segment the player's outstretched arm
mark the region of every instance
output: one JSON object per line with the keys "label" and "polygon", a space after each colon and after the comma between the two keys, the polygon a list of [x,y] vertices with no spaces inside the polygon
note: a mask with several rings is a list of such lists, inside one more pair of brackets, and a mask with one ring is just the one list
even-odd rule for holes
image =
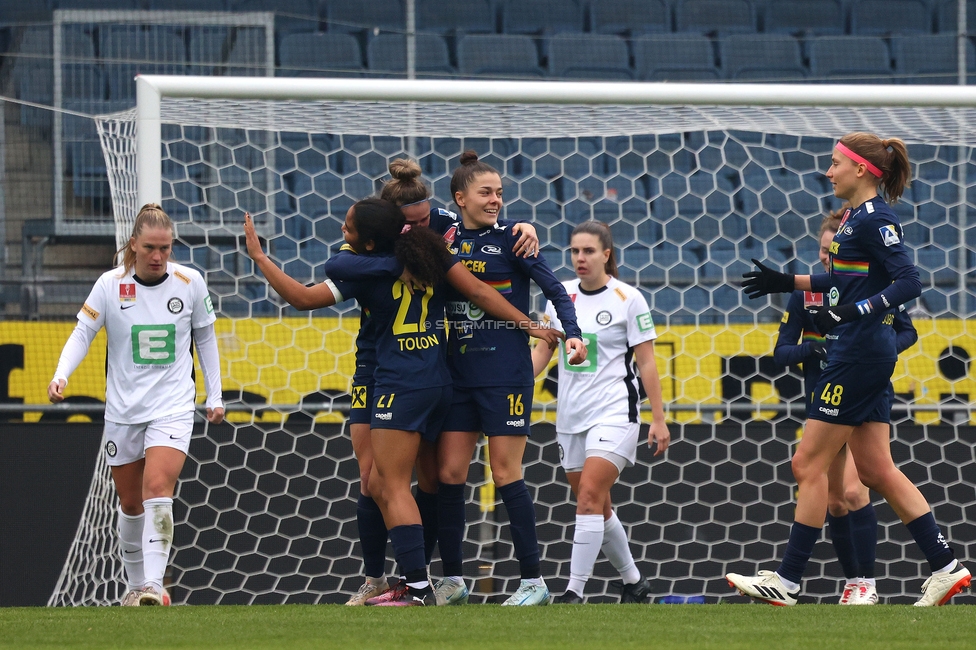
{"label": "player's outstretched arm", "polygon": [[62,351],[54,377],[48,386],[48,398],[54,404],[64,401],[64,389],[67,384],[67,379],[80,364],[86,355],[91,343],[98,333],[79,321],[65,345]]}
{"label": "player's outstretched arm", "polygon": [[652,408],[652,414],[653,420],[650,427],[648,438],[648,444],[656,443],[655,456],[662,454],[669,446],[671,437],[666,424],[664,411],[661,385],[655,357],[653,341],[645,341],[634,347],[635,358],[642,382]]}
{"label": "player's outstretched arm", "polygon": [[308,310],[336,305],[336,298],[327,282],[307,287],[289,276],[272,261],[264,251],[255,231],[252,219],[249,214],[245,212],[244,223],[244,228],[248,254],[264,275],[269,284],[291,305],[297,309]]}

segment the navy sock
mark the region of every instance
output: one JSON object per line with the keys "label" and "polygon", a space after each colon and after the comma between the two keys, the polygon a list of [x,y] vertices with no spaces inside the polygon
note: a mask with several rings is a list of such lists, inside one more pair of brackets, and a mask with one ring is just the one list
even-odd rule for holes
{"label": "navy sock", "polygon": [[954,558],[954,553],[947,543],[934,519],[931,511],[906,524],[916,542],[928,561],[933,572],[937,571],[950,564]]}
{"label": "navy sock", "polygon": [[462,547],[465,524],[465,484],[447,484],[439,483],[437,499],[438,541],[444,576],[461,576],[463,559]]}
{"label": "navy sock", "polygon": [[402,573],[406,578],[408,582],[419,582],[426,579],[426,567],[424,560],[423,527],[419,524],[397,526],[389,530],[389,536],[394,548],[397,563]]}
{"label": "navy sock", "polygon": [[418,486],[415,498],[420,514],[424,532],[425,559],[427,564],[430,564],[437,541],[438,535],[438,514],[437,493],[429,493],[421,490]]}
{"label": "navy sock", "polygon": [[814,546],[821,536],[822,529],[805,525],[795,521],[792,526],[788,545],[780,566],[776,571],[780,576],[791,582],[800,583],[806,568],[807,563],[812,554]]}
{"label": "navy sock", "polygon": [[516,557],[519,561],[522,579],[541,578],[540,555],[537,538],[534,505],[523,479],[506,485],[498,487],[499,492],[507,510],[510,522],[510,528]]}
{"label": "navy sock", "polygon": [[846,578],[849,582],[860,575],[858,571],[858,561],[851,533],[851,518],[850,514],[837,517],[827,513],[828,531],[839,562]]}
{"label": "navy sock", "polygon": [[851,523],[851,537],[856,554],[859,571],[858,576],[866,578],[875,578],[876,547],[878,538],[877,523],[877,516],[873,504],[869,503],[866,507],[849,512]]}
{"label": "navy sock", "polygon": [[357,520],[363,557],[365,575],[371,577],[378,578],[385,576],[386,548],[388,534],[381,510],[373,498],[360,494],[357,505]]}

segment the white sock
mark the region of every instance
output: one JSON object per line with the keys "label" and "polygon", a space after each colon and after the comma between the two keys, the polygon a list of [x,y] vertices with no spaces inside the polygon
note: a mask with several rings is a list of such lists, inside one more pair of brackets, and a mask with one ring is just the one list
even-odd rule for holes
{"label": "white sock", "polygon": [[575,527],[570,569],[570,579],[567,589],[579,595],[583,595],[586,582],[592,574],[595,563],[600,551],[604,535],[604,526],[602,514],[592,515],[581,515],[577,514],[575,520]]}
{"label": "white sock", "polygon": [[153,586],[159,590],[163,588],[163,580],[173,540],[173,520],[172,509],[173,499],[165,497],[144,500],[145,518],[142,537],[143,560],[146,586]]}
{"label": "white sock", "polygon": [[799,584],[787,580],[781,575],[777,573],[776,575],[779,577],[784,586],[787,590],[792,592],[797,590],[800,586]]}
{"label": "white sock", "polygon": [[635,584],[641,580],[641,574],[637,568],[631,552],[625,530],[615,512],[612,511],[610,518],[604,521],[604,532],[602,550],[611,563],[620,574],[625,584]]}
{"label": "white sock", "polygon": [[144,524],[144,514],[131,516],[124,513],[120,507],[118,511],[118,523],[117,527],[120,543],[121,557],[129,590],[139,589],[143,587],[145,583],[142,543],[142,539]]}
{"label": "white sock", "polygon": [[957,560],[953,559],[950,563],[941,569],[937,571],[933,572],[934,574],[939,573],[945,573],[950,572],[956,569],[958,564]]}
{"label": "white sock", "polygon": [[870,578],[870,579],[862,577],[859,577],[855,580],[858,582],[864,582],[869,584],[872,586],[876,586],[876,579],[874,578]]}

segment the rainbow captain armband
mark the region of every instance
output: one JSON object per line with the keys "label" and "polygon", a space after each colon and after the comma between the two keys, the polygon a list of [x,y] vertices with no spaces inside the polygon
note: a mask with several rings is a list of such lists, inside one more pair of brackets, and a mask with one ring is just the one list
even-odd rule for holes
{"label": "rainbow captain armband", "polygon": [[873,307],[870,300],[866,299],[857,302],[856,305],[859,314],[862,316],[869,314],[873,312]]}

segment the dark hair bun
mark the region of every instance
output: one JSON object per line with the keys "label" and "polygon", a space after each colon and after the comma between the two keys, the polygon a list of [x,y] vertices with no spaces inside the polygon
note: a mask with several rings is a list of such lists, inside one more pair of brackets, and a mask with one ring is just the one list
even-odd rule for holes
{"label": "dark hair bun", "polygon": [[460,165],[467,165],[472,164],[478,162],[478,157],[477,153],[473,150],[468,150],[464,151],[461,155],[460,160]]}

